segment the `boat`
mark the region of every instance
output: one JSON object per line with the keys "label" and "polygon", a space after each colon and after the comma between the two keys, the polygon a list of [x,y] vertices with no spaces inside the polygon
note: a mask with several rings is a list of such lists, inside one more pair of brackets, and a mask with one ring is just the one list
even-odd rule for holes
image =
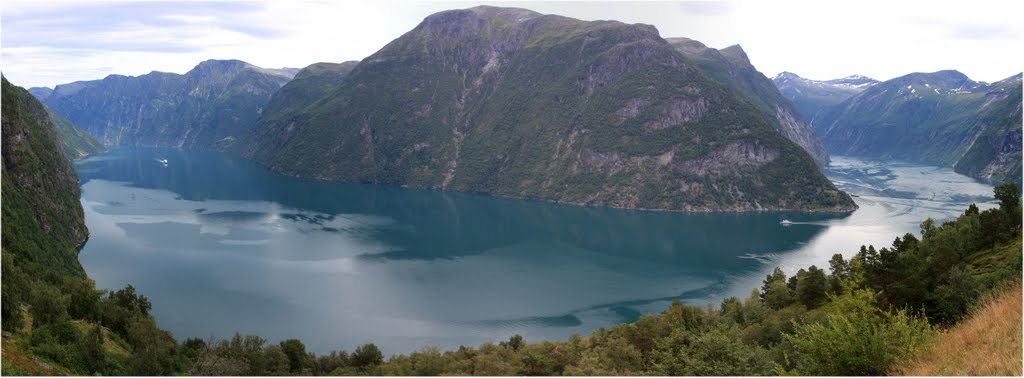
{"label": "boat", "polygon": [[161,163],[165,166],[169,165],[168,164],[168,160],[166,159],[161,159],[155,158],[155,160]]}
{"label": "boat", "polygon": [[793,222],[787,219],[783,219],[780,223],[785,226],[787,226],[793,224]]}

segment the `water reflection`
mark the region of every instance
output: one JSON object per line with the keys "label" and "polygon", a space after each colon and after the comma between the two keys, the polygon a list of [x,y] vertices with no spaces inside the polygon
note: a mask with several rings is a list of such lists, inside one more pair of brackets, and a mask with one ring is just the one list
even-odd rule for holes
{"label": "water reflection", "polygon": [[[912,230],[923,217],[948,218],[965,208],[964,200],[988,199],[992,189],[942,169],[835,157],[829,176],[842,188],[855,194],[862,209],[848,216],[775,213],[749,214],[685,214],[618,210],[369,185],[322,182],[276,176],[246,161],[215,153],[126,147],[77,164],[91,238],[79,258],[100,286],[116,288],[132,282],[153,300],[158,321],[180,337],[228,336],[236,331],[260,334],[273,340],[300,336],[313,351],[352,347],[372,340],[388,352],[406,352],[429,344],[448,348],[504,339],[517,332],[531,339],[555,339],[636,318],[644,312],[658,312],[676,297],[697,303],[748,293],[775,264],[790,269],[825,262],[832,253],[852,250],[863,243],[887,244],[894,236]],[[778,224],[784,218],[795,222],[790,227]],[[168,159],[167,167],[154,161],[156,157]]]}

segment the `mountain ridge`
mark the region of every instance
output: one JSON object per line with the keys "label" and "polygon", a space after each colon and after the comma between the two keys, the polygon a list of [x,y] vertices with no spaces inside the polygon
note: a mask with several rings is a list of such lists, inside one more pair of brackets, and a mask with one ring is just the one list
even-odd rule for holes
{"label": "mountain ridge", "polygon": [[[264,69],[239,60],[219,60],[211,59],[202,62],[183,75],[156,71],[141,76],[109,75],[101,80],[81,81],[58,85],[40,100],[55,111],[78,125],[103,142],[109,144],[190,148],[225,149],[250,126],[255,122],[270,96],[297,73],[298,69]],[[38,95],[44,94],[45,90],[37,90]]]}
{"label": "mountain ridge", "polygon": [[771,78],[781,95],[790,100],[807,122],[813,126],[815,117],[822,109],[838,104],[843,101],[878,83],[878,81],[863,75],[855,74],[840,79],[824,80],[815,80],[803,78],[792,72],[785,71]]}
{"label": "mountain ridge", "polygon": [[959,173],[994,182],[1021,180],[1021,74],[1015,75],[991,84],[974,81],[954,69],[929,73],[912,73],[877,84],[839,104],[822,110],[813,122],[827,148],[834,153],[862,156],[920,161],[953,167]]}
{"label": "mountain ridge", "polygon": [[607,21],[590,22],[518,9],[478,7],[437,13],[355,66],[336,89],[317,101],[291,104],[284,113],[264,113],[239,152],[278,173],[296,176],[473,192],[598,206],[693,211],[743,211],[778,209],[851,211],[854,203],[822,177],[810,155],[776,131],[769,120],[715,82],[660,37],[654,26]]}

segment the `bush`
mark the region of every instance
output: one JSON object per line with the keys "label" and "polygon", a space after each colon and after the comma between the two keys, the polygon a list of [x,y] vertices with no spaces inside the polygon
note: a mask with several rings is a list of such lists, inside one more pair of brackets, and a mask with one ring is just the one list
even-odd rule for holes
{"label": "bush", "polygon": [[826,310],[826,320],[822,323],[812,323],[798,326],[795,333],[784,336],[788,348],[794,352],[792,356],[796,362],[796,373],[807,375],[880,375],[885,373],[894,361],[909,354],[926,343],[934,333],[932,328],[924,318],[911,316],[904,310],[891,313],[882,311],[874,306],[874,294],[868,290],[858,290],[835,298]]}

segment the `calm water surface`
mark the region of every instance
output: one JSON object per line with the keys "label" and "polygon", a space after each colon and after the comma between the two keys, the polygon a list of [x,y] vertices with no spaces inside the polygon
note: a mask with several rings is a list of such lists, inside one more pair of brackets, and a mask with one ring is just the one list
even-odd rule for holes
{"label": "calm water surface", "polygon": [[[983,208],[994,207],[990,187],[945,168],[835,156],[826,174],[842,189],[854,195],[860,209],[849,215],[774,213],[748,214],[688,214],[618,210],[359,184],[318,182],[275,175],[245,160],[218,153],[144,148],[120,148],[75,164],[82,181],[82,201],[91,235],[79,258],[100,287],[119,288],[131,282],[153,301],[157,322],[181,340],[187,337],[229,337],[235,332],[257,334],[274,341],[297,336],[311,351],[324,352],[374,342],[387,353],[409,352],[431,344],[446,348],[504,340],[518,332],[529,340],[558,339],[635,319],[644,312],[661,312],[674,298],[699,305],[733,295],[745,297],[775,265],[791,272],[811,264],[825,266],[832,253],[853,253],[862,244],[889,245],[896,236],[915,231],[924,218],[951,219],[973,202]],[[782,218],[796,222],[789,226],[780,225]]]}

